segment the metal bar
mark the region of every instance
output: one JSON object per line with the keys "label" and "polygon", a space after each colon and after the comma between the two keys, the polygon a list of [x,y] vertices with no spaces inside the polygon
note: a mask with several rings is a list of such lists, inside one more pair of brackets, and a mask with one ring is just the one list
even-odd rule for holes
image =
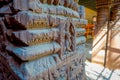
{"label": "metal bar", "polygon": [[104,63],[104,67],[106,67],[106,63],[108,50],[108,44],[109,36],[110,24],[110,13],[112,4],[112,0],[111,0],[111,4],[107,7],[109,7],[108,18],[107,30],[106,39],[106,45],[105,52]]}

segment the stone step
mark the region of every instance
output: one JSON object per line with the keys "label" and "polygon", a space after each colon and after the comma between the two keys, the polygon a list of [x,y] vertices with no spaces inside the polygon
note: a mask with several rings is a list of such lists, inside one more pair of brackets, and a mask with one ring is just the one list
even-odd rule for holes
{"label": "stone step", "polygon": [[37,45],[26,47],[17,47],[7,46],[6,50],[13,53],[14,54],[22,60],[24,61],[28,61],[40,58],[44,56],[56,53],[60,50],[60,45],[59,44],[55,42],[50,42],[52,43],[41,44],[43,45]]}
{"label": "stone step", "polygon": [[50,42],[57,39],[58,35],[58,29],[52,28],[51,29],[47,29],[35,30],[27,30],[17,31],[12,33],[12,37],[14,41],[15,42],[19,42],[20,44],[20,42],[25,44],[26,45],[34,45],[39,44],[43,43],[41,44],[45,43]]}

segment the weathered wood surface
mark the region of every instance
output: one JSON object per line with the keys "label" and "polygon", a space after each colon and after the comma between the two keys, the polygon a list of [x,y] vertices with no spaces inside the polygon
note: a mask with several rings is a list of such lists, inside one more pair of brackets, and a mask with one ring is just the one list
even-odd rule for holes
{"label": "weathered wood surface", "polygon": [[[84,62],[85,60],[84,53],[80,50],[81,46],[84,48],[81,44],[84,44],[86,40],[84,36],[85,31],[82,27],[82,25],[86,25],[87,24],[87,20],[81,19],[79,17],[77,0],[0,0],[0,31],[1,29],[0,36],[0,55],[4,55],[5,60],[3,60],[0,64],[0,70],[2,70],[0,73],[0,78],[4,79],[5,80],[54,80],[83,80],[85,79],[84,75]],[[0,56],[0,61],[3,57],[4,56]],[[6,73],[7,69],[10,73]],[[7,66],[9,67],[3,67],[5,66],[3,65]],[[2,69],[6,69],[3,71]]]}

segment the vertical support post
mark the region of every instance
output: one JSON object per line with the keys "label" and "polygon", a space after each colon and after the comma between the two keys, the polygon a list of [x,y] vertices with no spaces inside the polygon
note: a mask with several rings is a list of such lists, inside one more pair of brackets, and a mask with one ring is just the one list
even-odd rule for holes
{"label": "vertical support post", "polygon": [[110,5],[108,2],[109,11],[108,9],[109,12],[108,13],[108,21],[107,28],[106,39],[106,43],[105,52],[104,63],[104,67],[106,67],[107,58],[108,48],[108,44],[109,36],[110,24],[110,16],[112,4],[112,0],[110,1]]}

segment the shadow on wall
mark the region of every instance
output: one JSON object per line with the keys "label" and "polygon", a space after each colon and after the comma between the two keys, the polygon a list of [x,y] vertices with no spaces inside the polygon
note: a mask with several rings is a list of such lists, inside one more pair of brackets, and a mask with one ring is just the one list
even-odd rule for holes
{"label": "shadow on wall", "polygon": [[[103,65],[104,64],[105,52],[106,39],[107,29],[105,27],[107,26],[107,22],[106,22],[108,19],[108,8],[99,8],[97,11],[98,11],[98,15],[99,19],[98,20],[98,24],[95,30],[94,40],[93,44],[92,59],[93,62],[98,63]],[[109,34],[109,38],[108,40],[110,41],[106,42],[109,44],[108,48],[108,52],[106,66],[107,67],[111,69],[116,69],[116,68],[120,69],[120,63],[119,65],[120,57],[120,30],[110,30]],[[86,7],[85,11],[86,9],[86,19],[88,19],[88,22],[91,23],[92,21],[92,17],[96,15],[96,4],[96,0],[92,1],[94,0],[79,0],[79,4],[84,6]],[[113,26],[114,28],[114,25]]]}
{"label": "shadow on wall", "polygon": [[[107,41],[108,45],[108,49],[106,61],[106,67],[110,68],[111,69],[120,69],[120,63],[119,65],[120,59],[120,31],[117,27],[116,29],[112,28],[114,29],[110,29],[109,33],[108,42]],[[106,40],[107,29],[103,28],[105,29],[100,29],[97,33],[94,38],[93,47],[92,54],[93,52],[92,57],[92,62],[98,63],[99,64],[104,65],[105,54],[105,50]],[[103,51],[103,52],[100,51],[104,50]]]}

